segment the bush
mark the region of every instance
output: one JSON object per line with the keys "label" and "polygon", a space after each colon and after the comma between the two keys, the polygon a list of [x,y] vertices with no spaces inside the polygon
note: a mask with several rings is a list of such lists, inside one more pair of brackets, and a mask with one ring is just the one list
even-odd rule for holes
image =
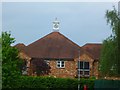
{"label": "bush", "polygon": [[87,88],[92,88],[93,90],[94,85],[94,81],[93,79],[89,80],[91,79],[80,79],[80,82],[78,82],[78,80],[77,79],[63,78],[46,77],[40,77],[42,76],[38,77],[26,76],[22,76],[20,80],[19,78],[18,85],[15,87],[20,88],[31,88],[35,89],[38,88],[43,89],[41,88],[46,89],[55,89],[60,90],[64,88],[64,89],[73,90],[77,89],[78,87],[78,83],[80,83],[81,88],[83,88],[84,85],[86,85],[89,87]]}
{"label": "bush", "polygon": [[76,79],[72,79],[66,78],[67,79],[63,78],[59,78],[47,77],[34,77],[22,76],[19,82],[19,86],[17,87],[22,88],[76,88],[78,84],[78,81]]}
{"label": "bush", "polygon": [[88,90],[93,90],[94,84],[95,79],[86,79],[82,78],[81,80],[80,78],[80,86],[82,89],[83,90],[85,84],[87,87],[88,88],[90,89]]}

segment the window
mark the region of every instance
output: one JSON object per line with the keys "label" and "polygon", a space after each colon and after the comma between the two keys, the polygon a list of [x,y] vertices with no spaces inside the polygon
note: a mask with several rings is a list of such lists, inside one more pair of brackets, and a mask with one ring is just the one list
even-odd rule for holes
{"label": "window", "polygon": [[83,66],[83,62],[80,62],[80,69],[81,69],[85,68]]}
{"label": "window", "polygon": [[47,60],[43,60],[45,61],[48,66],[50,61],[48,60]]}
{"label": "window", "polygon": [[57,68],[64,68],[65,66],[65,62],[63,61],[57,61]]}
{"label": "window", "polygon": [[78,74],[80,74],[80,76],[89,76],[89,71],[90,73],[89,66],[89,62],[79,61],[78,62]]}
{"label": "window", "polygon": [[89,62],[84,62],[84,69],[89,69]]}

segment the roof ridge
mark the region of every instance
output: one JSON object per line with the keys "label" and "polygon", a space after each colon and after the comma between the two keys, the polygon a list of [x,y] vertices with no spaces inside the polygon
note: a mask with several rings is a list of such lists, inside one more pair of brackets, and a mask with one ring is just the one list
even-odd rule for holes
{"label": "roof ridge", "polygon": [[102,43],[86,43],[86,44],[81,47],[83,47],[87,45],[102,45]]}
{"label": "roof ridge", "polygon": [[95,45],[99,44],[103,44],[101,43],[87,43],[84,45],[89,44],[97,44]]}

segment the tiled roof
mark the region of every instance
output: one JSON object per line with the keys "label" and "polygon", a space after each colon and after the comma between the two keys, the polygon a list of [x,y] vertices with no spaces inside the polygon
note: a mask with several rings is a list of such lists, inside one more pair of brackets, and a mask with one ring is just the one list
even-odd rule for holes
{"label": "tiled roof", "polygon": [[22,48],[26,46],[22,43],[19,43],[14,46],[17,48]]}
{"label": "tiled roof", "polygon": [[80,46],[79,46],[70,40],[62,34],[58,32],[53,32],[36,41],[27,46],[26,46],[25,50],[30,57],[35,58],[53,58],[57,59],[61,58],[61,59],[63,58],[64,59],[68,58],[66,59],[72,59],[78,56],[79,54],[79,52]]}
{"label": "tiled roof", "polygon": [[32,58],[38,58],[53,59],[71,59],[75,58],[79,56],[79,51],[80,49],[80,54],[86,53],[88,55],[92,58],[96,60],[98,60],[100,58],[100,54],[102,46],[102,44],[94,43],[88,43],[81,47],[76,44],[70,40],[62,34],[58,32],[53,32],[36,41],[32,43],[27,46],[25,46],[25,45],[21,43],[14,46],[16,47],[21,51],[25,53],[27,55]]}
{"label": "tiled roof", "polygon": [[22,43],[19,43],[14,46],[15,47],[19,49],[17,50],[23,51],[24,51],[24,50],[26,46]]}
{"label": "tiled roof", "polygon": [[99,60],[102,46],[102,44],[94,43],[88,43],[83,46],[82,47],[84,50],[88,52],[91,57],[92,55],[92,58],[96,59],[94,60]]}

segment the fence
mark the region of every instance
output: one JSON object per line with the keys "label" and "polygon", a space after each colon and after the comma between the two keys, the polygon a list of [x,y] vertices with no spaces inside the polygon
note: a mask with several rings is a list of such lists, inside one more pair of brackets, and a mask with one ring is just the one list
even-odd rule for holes
{"label": "fence", "polygon": [[95,80],[94,86],[94,90],[120,90],[120,80]]}

